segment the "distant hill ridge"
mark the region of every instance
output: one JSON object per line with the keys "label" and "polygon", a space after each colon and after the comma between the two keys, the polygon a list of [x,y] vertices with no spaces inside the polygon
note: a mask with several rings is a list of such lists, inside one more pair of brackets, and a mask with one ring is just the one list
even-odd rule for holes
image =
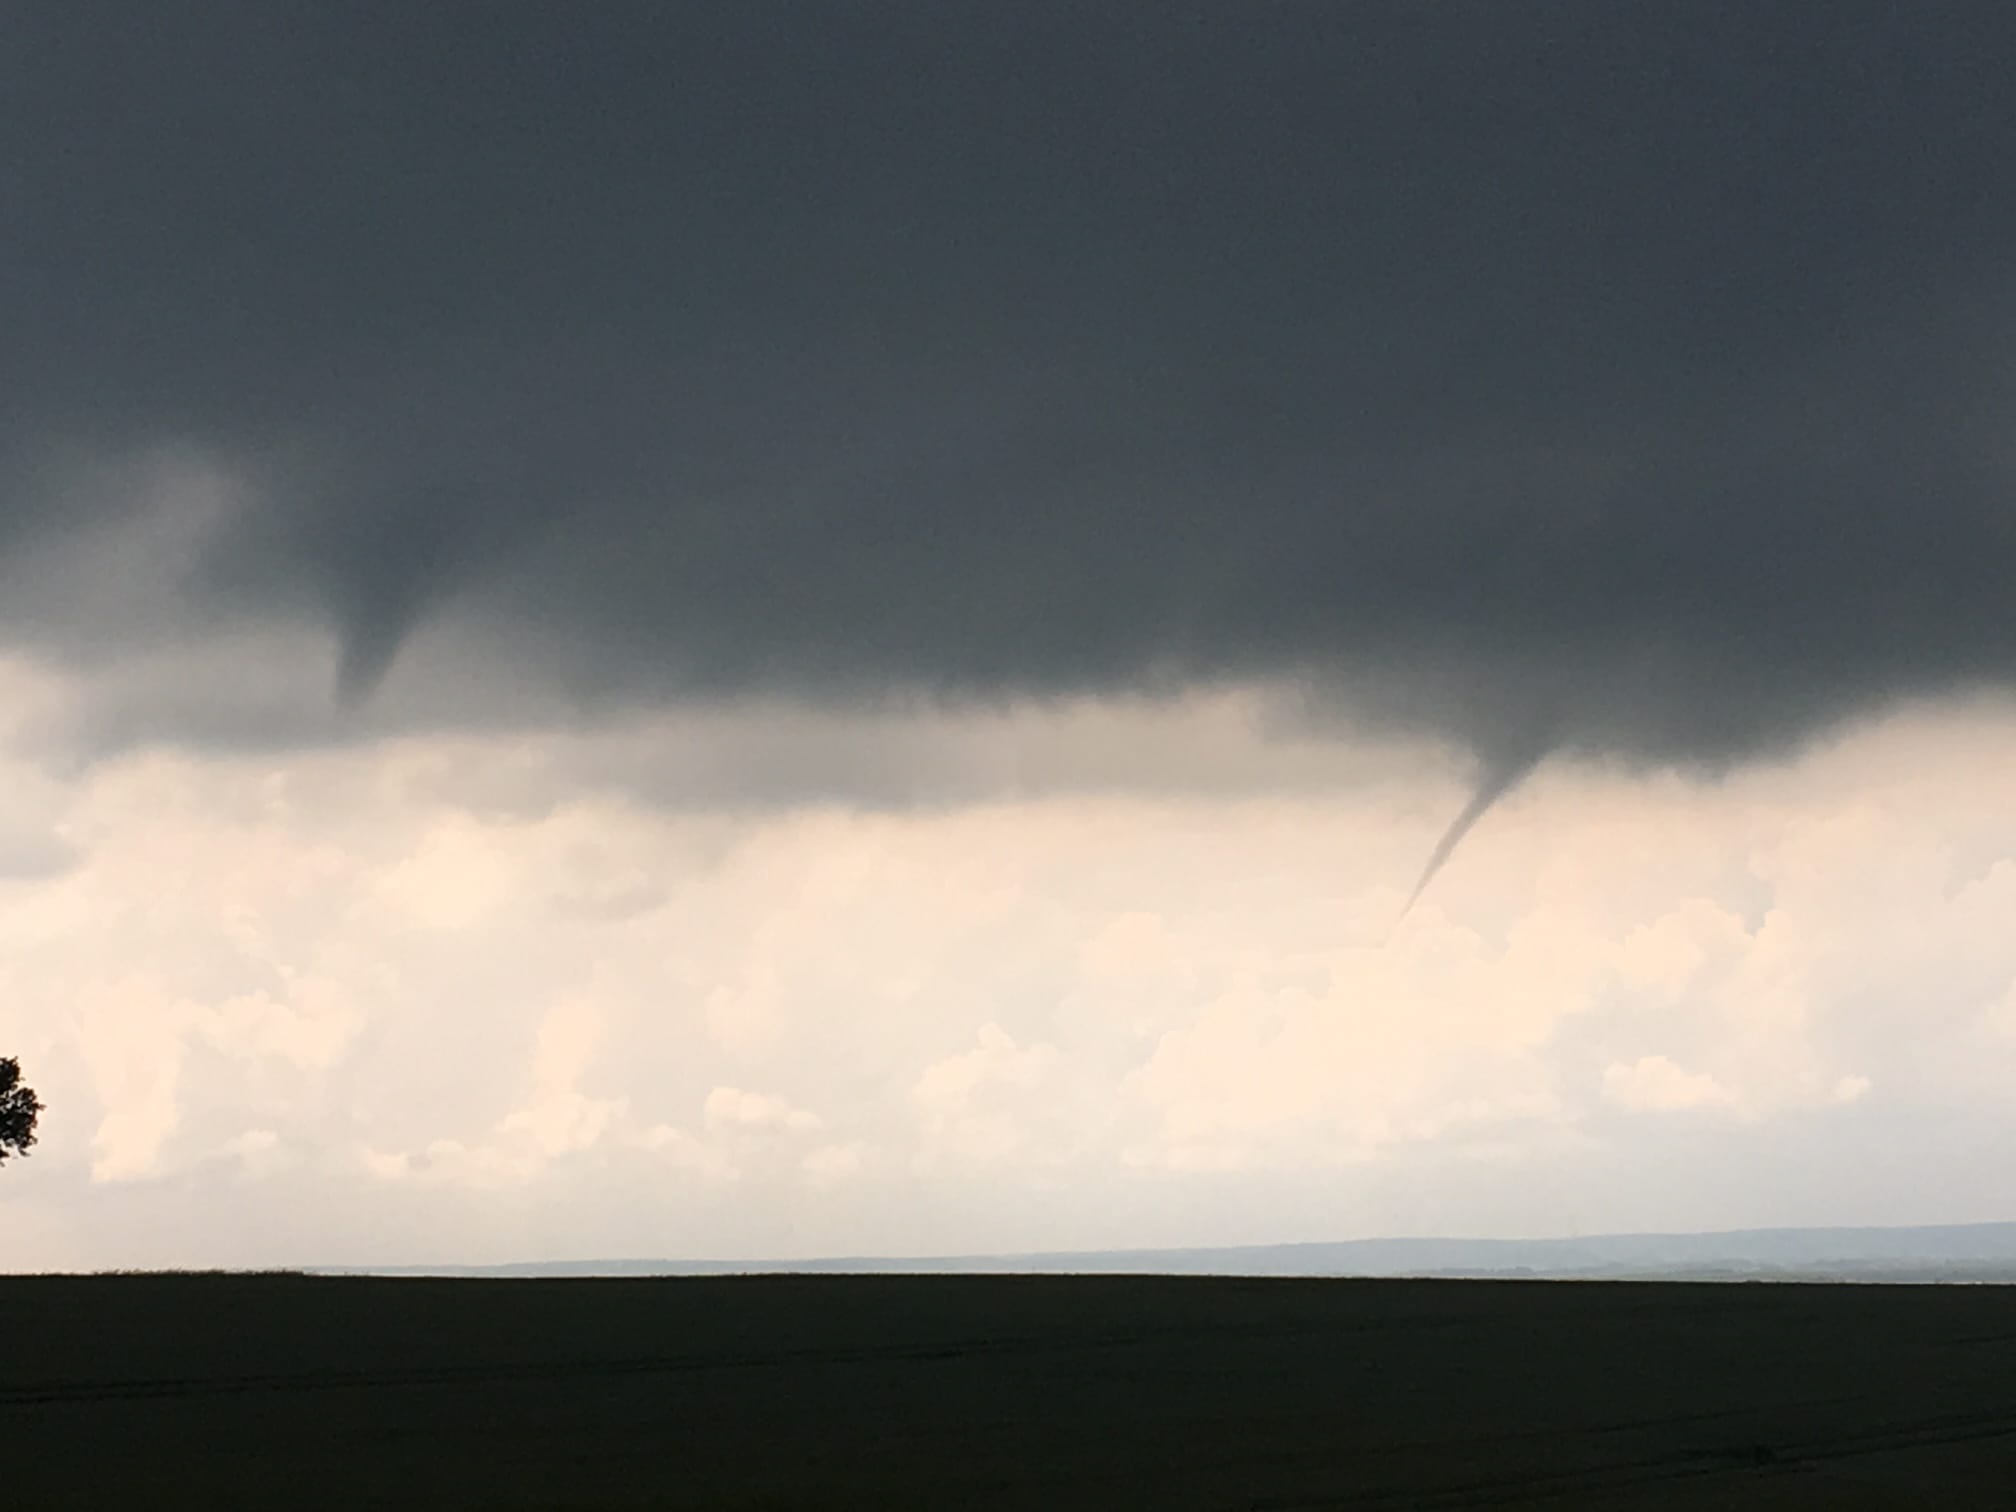
{"label": "distant hill ridge", "polygon": [[317,1268],[319,1273],[488,1277],[661,1276],[773,1273],[967,1274],[979,1273],[1383,1277],[1433,1276],[1578,1278],[1823,1279],[1930,1281],[2016,1281],[2016,1222],[1938,1226],[1751,1229],[1702,1233],[1625,1234],[1543,1239],[1392,1238],[1243,1246],[917,1257],[862,1256],[785,1260],[604,1260],[534,1261],[495,1265],[422,1265]]}

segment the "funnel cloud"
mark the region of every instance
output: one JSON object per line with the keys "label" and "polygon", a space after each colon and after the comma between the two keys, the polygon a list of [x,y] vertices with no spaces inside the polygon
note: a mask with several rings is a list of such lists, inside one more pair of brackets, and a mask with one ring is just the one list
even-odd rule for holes
{"label": "funnel cloud", "polygon": [[1502,798],[1524,780],[1546,755],[1544,748],[1532,747],[1513,755],[1502,755],[1486,762],[1471,796],[1446,828],[1433,848],[1414,887],[1398,917],[1403,921],[1479,820]]}

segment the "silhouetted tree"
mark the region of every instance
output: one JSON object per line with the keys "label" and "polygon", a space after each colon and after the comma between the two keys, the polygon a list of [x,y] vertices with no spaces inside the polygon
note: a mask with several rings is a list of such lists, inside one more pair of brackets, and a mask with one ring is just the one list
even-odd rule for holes
{"label": "silhouetted tree", "polygon": [[10,1156],[25,1154],[34,1143],[37,1120],[44,1106],[31,1089],[21,1082],[19,1063],[14,1057],[0,1057],[0,1165]]}

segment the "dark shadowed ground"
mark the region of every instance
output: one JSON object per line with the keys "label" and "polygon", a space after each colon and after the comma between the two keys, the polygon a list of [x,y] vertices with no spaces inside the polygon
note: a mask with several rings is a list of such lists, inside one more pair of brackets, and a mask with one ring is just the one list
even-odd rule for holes
{"label": "dark shadowed ground", "polygon": [[0,1280],[0,1472],[10,1505],[41,1508],[1239,1507],[1248,1508],[1578,1505],[1627,1508],[1988,1507],[2016,1505],[2016,1288],[1242,1280],[1116,1277],[806,1277],[529,1281],[147,1276]]}

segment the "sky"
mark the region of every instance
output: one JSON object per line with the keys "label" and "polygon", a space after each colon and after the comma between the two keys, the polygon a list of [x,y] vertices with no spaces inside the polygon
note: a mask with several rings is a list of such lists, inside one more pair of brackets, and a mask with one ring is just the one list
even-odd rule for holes
{"label": "sky", "polygon": [[2003,5],[1546,3],[426,5],[29,3],[0,17],[0,1008],[0,1041],[49,1104],[38,1147],[0,1172],[0,1267],[357,1263],[939,1252],[2006,1218],[2016,1068],[2016,615],[2016,135]]}

